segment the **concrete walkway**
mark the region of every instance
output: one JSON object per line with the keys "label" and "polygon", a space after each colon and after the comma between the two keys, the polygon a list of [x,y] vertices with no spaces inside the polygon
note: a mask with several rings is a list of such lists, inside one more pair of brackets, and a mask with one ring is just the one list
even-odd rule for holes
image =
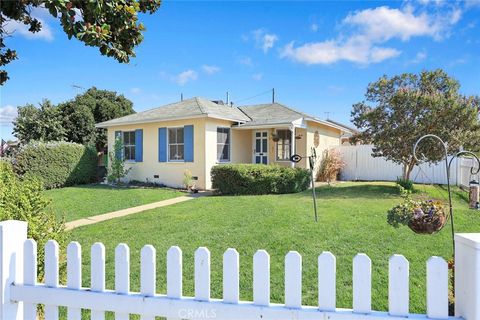
{"label": "concrete walkway", "polygon": [[66,230],[71,230],[79,227],[93,224],[112,219],[126,216],[141,212],[148,210],[167,206],[191,200],[201,197],[208,196],[213,193],[207,191],[205,192],[200,192],[196,194],[192,194],[164,200],[152,203],[129,208],[107,213],[89,217],[84,218],[72,221],[66,223]]}

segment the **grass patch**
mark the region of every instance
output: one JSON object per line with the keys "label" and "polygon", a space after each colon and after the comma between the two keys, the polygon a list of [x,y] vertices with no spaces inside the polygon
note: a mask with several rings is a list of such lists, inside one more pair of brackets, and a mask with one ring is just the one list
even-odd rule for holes
{"label": "grass patch", "polygon": [[51,208],[59,218],[65,216],[67,222],[82,218],[101,214],[127,208],[155,202],[184,195],[185,193],[177,190],[165,188],[117,188],[105,185],[85,185],[48,190],[44,192],[52,201]]}
{"label": "grass patch", "polygon": [[[298,250],[303,258],[303,305],[317,305],[317,257],[323,251],[331,251],[337,258],[337,307],[352,308],[352,259],[359,251],[368,254],[373,263],[372,306],[375,310],[388,310],[388,257],[395,253],[403,254],[410,262],[410,312],[424,313],[426,301],[425,284],[425,271],[427,258],[435,255],[450,259],[452,252],[449,224],[438,234],[430,236],[417,235],[405,227],[395,229],[386,223],[386,211],[401,200],[394,183],[380,182],[376,183],[343,183],[332,186],[323,186],[317,189],[319,219],[318,223],[314,223],[311,195],[308,191],[298,194],[253,196],[207,197],[145,212],[73,230],[68,237],[83,244],[84,274],[84,285],[89,287],[89,248],[94,242],[102,241],[107,247],[107,287],[113,289],[114,283],[114,249],[119,242],[127,243],[131,250],[131,288],[135,291],[139,289],[140,250],[144,244],[153,244],[157,250],[157,292],[166,293],[166,252],[171,245],[178,245],[183,249],[184,295],[192,296],[194,292],[193,281],[194,250],[203,245],[211,250],[212,268],[211,278],[212,298],[222,298],[222,255],[228,247],[236,248],[240,254],[240,295],[242,300],[252,300],[252,257],[257,249],[266,249],[271,255],[271,302],[284,303],[284,255],[291,250]],[[454,193],[456,232],[474,232],[480,230],[480,220],[476,211],[469,210],[461,192]],[[417,187],[436,198],[446,199],[446,193],[440,186]]]}

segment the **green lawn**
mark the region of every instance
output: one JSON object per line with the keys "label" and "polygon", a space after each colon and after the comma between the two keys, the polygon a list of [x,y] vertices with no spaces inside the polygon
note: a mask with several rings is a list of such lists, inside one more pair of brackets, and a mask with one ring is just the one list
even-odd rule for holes
{"label": "green lawn", "polygon": [[[416,235],[405,227],[394,229],[386,223],[386,210],[400,201],[394,183],[374,183],[342,183],[332,187],[326,186],[318,188],[319,222],[315,223],[313,219],[312,202],[309,192],[286,195],[220,197],[207,197],[73,230],[69,235],[70,239],[78,241],[84,246],[84,285],[89,286],[89,246],[97,241],[103,242],[107,249],[107,287],[113,289],[114,277],[113,259],[115,246],[123,241],[131,247],[131,289],[137,291],[139,287],[139,251],[144,244],[151,244],[156,247],[158,258],[158,292],[166,293],[166,250],[173,245],[181,246],[184,256],[184,295],[193,295],[193,253],[198,246],[206,246],[210,249],[212,262],[212,298],[222,298],[222,254],[229,247],[236,248],[240,254],[241,300],[252,300],[252,257],[257,249],[266,249],[271,255],[271,300],[282,304],[284,295],[284,255],[290,250],[298,250],[303,256],[303,303],[307,305],[317,305],[317,257],[324,250],[330,251],[337,256],[337,307],[352,307],[352,259],[356,253],[362,252],[369,255],[373,264],[373,282],[372,303],[375,310],[388,310],[388,257],[396,252],[405,255],[410,262],[410,306],[411,312],[425,312],[425,266],[427,258],[434,255],[450,258],[452,252],[449,225],[437,235],[429,236]],[[458,190],[454,197],[456,213],[456,227],[458,232],[475,232],[480,230],[479,212],[468,209],[463,195]],[[418,187],[439,199],[446,199],[446,193],[441,187]]]}
{"label": "green lawn", "polygon": [[48,197],[52,199],[51,207],[58,217],[65,216],[66,221],[70,221],[90,216],[96,215],[140,205],[151,203],[183,195],[186,195],[183,192],[166,188],[116,188],[104,185],[84,185],[78,186],[47,190],[45,192]]}

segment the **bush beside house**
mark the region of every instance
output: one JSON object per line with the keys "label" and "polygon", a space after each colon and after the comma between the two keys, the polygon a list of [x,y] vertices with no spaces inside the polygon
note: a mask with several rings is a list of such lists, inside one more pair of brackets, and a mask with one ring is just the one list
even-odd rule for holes
{"label": "bush beside house", "polygon": [[217,165],[211,169],[212,186],[219,194],[244,195],[275,194],[293,193],[302,191],[307,189],[310,183],[310,174],[308,170],[300,168],[286,168],[272,165],[254,164],[233,164],[229,165]]}
{"label": "bush beside house", "polygon": [[39,179],[31,176],[20,179],[14,174],[12,166],[9,162],[4,161],[0,161],[0,221],[9,220],[20,220],[28,222],[28,237],[36,240],[39,248],[38,253],[40,263],[38,264],[40,280],[43,276],[43,264],[44,250],[42,249],[48,240],[54,239],[63,247],[66,241],[66,237],[63,220],[57,220],[56,215],[49,209],[50,201],[45,195],[42,183]]}
{"label": "bush beside house", "polygon": [[47,189],[95,182],[97,173],[97,153],[94,146],[85,146],[80,144],[68,142],[31,142],[19,148],[12,161],[14,170],[18,175],[25,176],[31,176],[39,178]]}

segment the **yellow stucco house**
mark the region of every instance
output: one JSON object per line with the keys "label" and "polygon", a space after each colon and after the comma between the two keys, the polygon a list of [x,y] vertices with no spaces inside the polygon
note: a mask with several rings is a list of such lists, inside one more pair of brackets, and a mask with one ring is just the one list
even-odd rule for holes
{"label": "yellow stucco house", "polygon": [[116,136],[123,140],[124,148],[123,156],[131,169],[126,179],[153,182],[173,187],[182,187],[183,176],[186,169],[191,171],[198,189],[211,189],[210,169],[215,165],[225,163],[255,163],[308,168],[306,159],[294,164],[289,159],[292,154],[308,156],[312,147],[316,148],[317,154],[320,158],[317,162],[317,171],[324,150],[341,144],[341,139],[352,132],[348,127],[329,121],[322,120],[277,103],[235,107],[200,97],[196,97],[153,109],[100,123],[95,127],[108,129],[108,149],[112,151]]}

